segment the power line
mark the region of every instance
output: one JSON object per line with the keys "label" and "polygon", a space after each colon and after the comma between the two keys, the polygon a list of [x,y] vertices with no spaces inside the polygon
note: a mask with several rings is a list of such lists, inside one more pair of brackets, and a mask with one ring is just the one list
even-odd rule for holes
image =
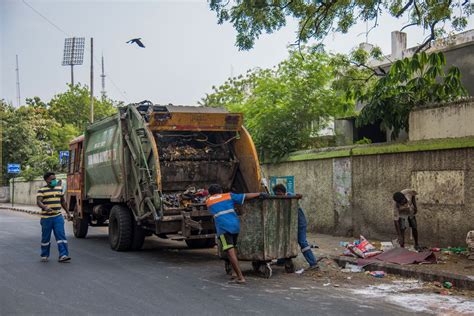
{"label": "power line", "polygon": [[24,0],[22,0],[25,5],[26,5],[30,8],[41,17],[51,25],[59,31],[66,35],[67,36],[69,36],[69,34],[67,33],[57,25],[51,21],[45,16],[42,14],[28,3]]}

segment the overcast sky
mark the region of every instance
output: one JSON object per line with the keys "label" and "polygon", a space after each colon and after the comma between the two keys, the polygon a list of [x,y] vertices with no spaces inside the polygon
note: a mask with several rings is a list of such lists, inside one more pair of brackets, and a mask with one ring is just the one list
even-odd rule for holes
{"label": "overcast sky", "polygon": [[[71,1],[25,0],[58,28],[52,25],[20,0],[0,0],[0,97],[16,105],[16,88],[15,55],[19,58],[22,103],[26,97],[38,96],[47,101],[54,95],[66,90],[66,83],[70,83],[70,69],[61,65],[65,37],[86,37],[86,52],[83,66],[75,66],[75,80],[89,85],[89,69],[90,65],[89,38],[94,37],[95,71],[94,84],[95,94],[99,95],[101,89],[100,78],[100,56],[105,55],[106,92],[112,99],[135,102],[147,99],[155,103],[195,105],[215,85],[221,84],[231,75],[237,75],[255,67],[267,68],[276,64],[287,56],[287,46],[295,41],[296,24],[291,21],[287,27],[277,33],[262,36],[251,51],[240,52],[235,46],[235,32],[230,24],[218,25],[215,12],[210,11],[206,0],[170,1]],[[358,35],[366,30],[366,23],[359,23],[348,35],[332,34],[324,41],[329,51],[346,53],[365,39],[365,35]],[[385,16],[380,21],[381,26],[371,32],[368,39],[382,48],[384,53],[390,53],[390,31],[400,29],[407,19],[398,20]],[[408,47],[413,46],[422,41],[425,36],[422,31],[410,28],[408,36]],[[124,42],[135,37],[141,37],[147,48],[143,49]],[[474,27],[472,18],[468,27]]]}

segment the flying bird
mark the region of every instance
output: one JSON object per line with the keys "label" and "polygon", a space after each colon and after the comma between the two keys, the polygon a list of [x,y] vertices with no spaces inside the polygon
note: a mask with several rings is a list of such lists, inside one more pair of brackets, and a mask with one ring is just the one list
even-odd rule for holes
{"label": "flying bird", "polygon": [[137,44],[139,47],[144,48],[145,48],[145,45],[141,42],[141,38],[136,38],[132,39],[126,42],[126,43],[133,44]]}

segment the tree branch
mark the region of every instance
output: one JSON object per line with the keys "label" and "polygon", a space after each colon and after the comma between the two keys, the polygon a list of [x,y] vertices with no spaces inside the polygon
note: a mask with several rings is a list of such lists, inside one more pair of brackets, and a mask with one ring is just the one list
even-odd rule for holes
{"label": "tree branch", "polygon": [[396,18],[398,18],[405,13],[406,10],[412,5],[414,0],[409,0],[405,6],[396,14]]}
{"label": "tree branch", "polygon": [[418,23],[416,22],[412,23],[411,23],[404,26],[400,29],[400,33],[401,32],[406,28],[416,25],[418,25]]}

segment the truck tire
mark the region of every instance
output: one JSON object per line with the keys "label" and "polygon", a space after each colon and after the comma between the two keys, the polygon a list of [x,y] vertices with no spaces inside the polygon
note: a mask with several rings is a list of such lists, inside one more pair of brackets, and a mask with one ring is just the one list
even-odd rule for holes
{"label": "truck tire", "polygon": [[87,236],[89,224],[89,215],[85,213],[83,218],[79,218],[79,212],[76,204],[74,209],[73,216],[73,232],[75,237],[78,238],[84,238]]}
{"label": "truck tire", "polygon": [[130,210],[128,208],[121,205],[116,205],[112,207],[109,219],[109,241],[112,249],[118,251],[125,251],[130,250],[132,245],[133,229],[133,222]]}
{"label": "truck tire", "polygon": [[143,229],[134,222],[133,227],[133,234],[131,246],[131,250],[140,250],[143,246],[146,234],[145,230]]}
{"label": "truck tire", "polygon": [[189,239],[185,240],[186,243],[189,248],[194,249],[211,248],[215,246],[215,239],[211,238],[207,239]]}

